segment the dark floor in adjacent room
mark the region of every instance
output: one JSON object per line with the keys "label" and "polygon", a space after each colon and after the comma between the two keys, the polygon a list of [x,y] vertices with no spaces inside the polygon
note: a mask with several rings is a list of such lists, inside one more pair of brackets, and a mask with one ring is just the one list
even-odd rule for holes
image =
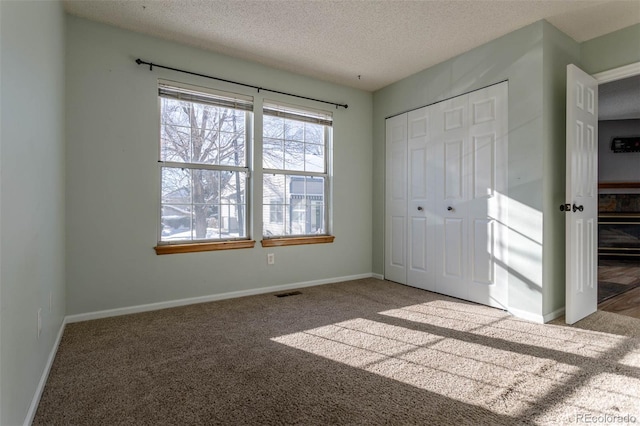
{"label": "dark floor in adjacent room", "polygon": [[598,268],[598,309],[636,318],[640,318],[640,260],[600,260]]}

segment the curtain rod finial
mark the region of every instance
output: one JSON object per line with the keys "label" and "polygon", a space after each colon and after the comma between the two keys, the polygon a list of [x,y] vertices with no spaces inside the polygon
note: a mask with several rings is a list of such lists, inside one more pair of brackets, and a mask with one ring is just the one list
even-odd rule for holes
{"label": "curtain rod finial", "polygon": [[140,58],[136,59],[135,61],[139,66],[142,62],[142,60]]}

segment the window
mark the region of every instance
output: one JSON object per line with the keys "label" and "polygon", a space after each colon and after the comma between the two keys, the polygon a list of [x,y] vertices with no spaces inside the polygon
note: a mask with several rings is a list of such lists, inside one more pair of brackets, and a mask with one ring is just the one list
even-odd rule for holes
{"label": "window", "polygon": [[329,151],[331,139],[332,115],[327,113],[265,102],[263,112],[263,231],[265,239],[274,238],[328,235],[329,214],[330,164]]}
{"label": "window", "polygon": [[248,240],[248,186],[249,172],[248,163],[251,129],[252,98],[244,96],[161,82],[159,86],[160,121],[160,153],[161,201],[159,245],[222,242]]}

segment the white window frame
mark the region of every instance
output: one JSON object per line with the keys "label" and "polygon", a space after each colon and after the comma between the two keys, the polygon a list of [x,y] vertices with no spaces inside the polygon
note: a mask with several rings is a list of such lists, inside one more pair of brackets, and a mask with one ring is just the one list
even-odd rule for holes
{"label": "white window frame", "polygon": [[[281,235],[266,235],[263,223],[263,240],[306,238],[332,235],[332,211],[333,207],[332,192],[332,154],[333,132],[333,113],[297,105],[293,105],[275,101],[270,101],[265,99],[263,103],[263,124],[265,116],[277,116],[282,118],[304,122],[309,122],[323,125],[324,131],[324,172],[317,172],[282,169],[264,168],[264,158],[263,161],[263,176],[270,175],[281,175],[287,177],[315,177],[324,179],[324,195],[323,199],[324,209],[323,216],[324,232],[320,234],[315,233],[309,234],[289,234],[285,233]],[[263,144],[262,148],[264,157],[264,124],[261,130]],[[306,118],[296,120],[296,113],[301,117],[306,115]],[[283,200],[285,206],[291,208],[291,204],[286,204],[287,200]],[[284,212],[286,218],[291,221],[290,215]],[[263,212],[266,207],[263,196]],[[284,224],[286,230],[287,225],[286,220]]]}
{"label": "white window frame", "polygon": [[[252,202],[251,183],[252,175],[250,167],[252,157],[253,123],[253,97],[197,86],[166,80],[158,80],[158,169],[159,195],[157,226],[157,244],[156,251],[160,254],[158,250],[159,246],[186,245],[198,245],[204,243],[223,243],[237,241],[251,241],[252,228],[251,223],[251,206]],[[245,200],[244,227],[246,235],[242,237],[232,238],[217,238],[170,240],[162,240],[162,209],[163,205],[162,198],[162,171],[164,167],[197,170],[207,170],[237,172],[246,172],[245,191]],[[233,100],[244,107],[236,109],[245,110],[245,130],[244,141],[245,157],[244,166],[222,165],[166,161],[162,161],[162,97],[161,92],[164,87],[186,94],[184,100],[191,102],[197,102],[199,95],[203,100],[224,98],[229,100],[228,107],[233,108]],[[247,104],[251,104],[251,110],[247,109]],[[216,105],[213,101],[208,103]]]}

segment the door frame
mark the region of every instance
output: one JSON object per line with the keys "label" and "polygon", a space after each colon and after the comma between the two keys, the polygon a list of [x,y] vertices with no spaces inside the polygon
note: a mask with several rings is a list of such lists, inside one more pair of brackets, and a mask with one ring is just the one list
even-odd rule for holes
{"label": "door frame", "polygon": [[601,84],[610,82],[638,75],[640,75],[640,61],[628,65],[593,74],[591,76],[595,78],[599,85]]}

